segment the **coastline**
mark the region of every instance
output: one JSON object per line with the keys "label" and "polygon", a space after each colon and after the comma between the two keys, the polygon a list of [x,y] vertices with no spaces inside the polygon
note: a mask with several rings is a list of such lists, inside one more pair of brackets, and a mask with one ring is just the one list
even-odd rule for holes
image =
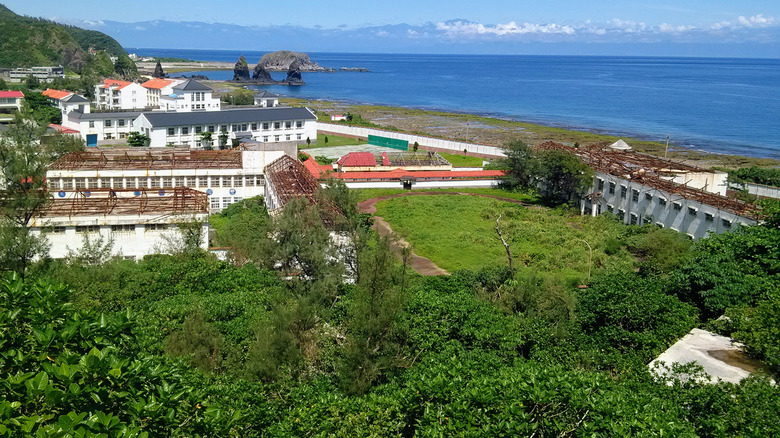
{"label": "coastline", "polygon": [[[281,96],[280,103],[295,106],[306,106],[317,112],[322,122],[328,114],[354,113],[386,129],[460,141],[472,142],[494,146],[501,146],[512,140],[519,139],[533,145],[550,140],[566,144],[585,144],[603,141],[614,142],[621,138],[632,146],[636,151],[663,157],[666,147],[665,142],[644,138],[640,135],[610,132],[591,128],[581,127],[560,126],[515,120],[497,115],[447,111],[443,110],[370,104],[340,99],[307,99]],[[780,167],[780,160],[709,152],[670,143],[667,158],[706,168],[720,168],[733,169],[752,166],[767,167]],[[247,84],[212,80],[206,81],[218,94],[244,88]]]}

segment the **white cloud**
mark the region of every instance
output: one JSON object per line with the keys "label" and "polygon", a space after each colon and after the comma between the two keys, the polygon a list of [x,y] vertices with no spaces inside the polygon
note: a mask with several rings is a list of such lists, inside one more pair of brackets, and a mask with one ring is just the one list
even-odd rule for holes
{"label": "white cloud", "polygon": [[775,17],[764,17],[763,14],[759,14],[747,18],[743,16],[738,16],[737,21],[740,27],[746,27],[750,28],[759,27],[768,27],[774,25]]}
{"label": "white cloud", "polygon": [[499,36],[523,34],[574,34],[576,30],[572,27],[567,25],[549,24],[541,25],[529,23],[524,23],[519,25],[513,21],[505,24],[489,25],[478,23],[456,21],[447,23],[436,23],[436,29],[452,36],[461,35],[495,35]]}
{"label": "white cloud", "polygon": [[376,31],[376,36],[383,37],[391,36],[390,35],[390,33],[386,31],[382,30],[377,32]]}
{"label": "white cloud", "polygon": [[696,26],[684,25],[674,25],[663,23],[658,26],[658,32],[663,33],[681,33],[696,29]]}

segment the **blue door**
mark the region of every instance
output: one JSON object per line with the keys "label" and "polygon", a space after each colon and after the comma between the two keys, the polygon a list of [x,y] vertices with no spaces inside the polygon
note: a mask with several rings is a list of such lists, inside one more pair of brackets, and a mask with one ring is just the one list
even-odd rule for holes
{"label": "blue door", "polygon": [[86,139],[86,146],[89,147],[96,147],[97,145],[97,134],[87,134]]}

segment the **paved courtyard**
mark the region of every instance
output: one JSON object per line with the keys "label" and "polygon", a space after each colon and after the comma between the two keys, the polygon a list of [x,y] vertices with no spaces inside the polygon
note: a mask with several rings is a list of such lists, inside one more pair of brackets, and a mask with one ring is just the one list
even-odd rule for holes
{"label": "paved courtyard", "polygon": [[324,156],[328,158],[332,158],[337,159],[345,155],[350,152],[371,152],[376,154],[380,154],[383,152],[399,152],[399,150],[391,148],[366,144],[364,145],[353,145],[347,146],[327,147],[306,149],[302,149],[302,151],[312,156]]}

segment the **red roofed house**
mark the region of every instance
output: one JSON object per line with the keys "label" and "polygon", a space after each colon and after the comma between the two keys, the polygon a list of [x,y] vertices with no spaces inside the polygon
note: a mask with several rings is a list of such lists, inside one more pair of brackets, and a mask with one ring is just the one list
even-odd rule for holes
{"label": "red roofed house", "polygon": [[112,79],[107,79],[95,86],[95,104],[98,108],[106,110],[119,110],[142,109],[147,108],[147,89],[136,83]]}
{"label": "red roofed house", "polygon": [[47,97],[49,101],[58,107],[62,113],[63,122],[69,113],[74,110],[84,113],[90,113],[90,101],[84,97],[66,90],[46,89],[42,94]]}
{"label": "red roofed house", "polygon": [[173,94],[173,87],[183,82],[181,79],[168,79],[154,78],[141,84],[147,91],[147,106],[157,108],[160,106],[160,97],[163,96]]}
{"label": "red roofed house", "polygon": [[21,103],[24,96],[21,91],[0,91],[0,112],[10,112],[15,110],[17,111],[21,109]]}
{"label": "red roofed house", "polygon": [[340,158],[337,162],[339,171],[364,171],[373,170],[377,165],[377,160],[373,153],[369,152],[350,152]]}
{"label": "red roofed house", "polygon": [[425,170],[448,171],[452,169],[452,165],[436,152],[416,152],[394,151],[392,152],[384,152],[378,156],[370,152],[352,152],[340,158],[337,163],[339,172],[359,172],[363,171],[384,172],[401,169],[415,171]]}

